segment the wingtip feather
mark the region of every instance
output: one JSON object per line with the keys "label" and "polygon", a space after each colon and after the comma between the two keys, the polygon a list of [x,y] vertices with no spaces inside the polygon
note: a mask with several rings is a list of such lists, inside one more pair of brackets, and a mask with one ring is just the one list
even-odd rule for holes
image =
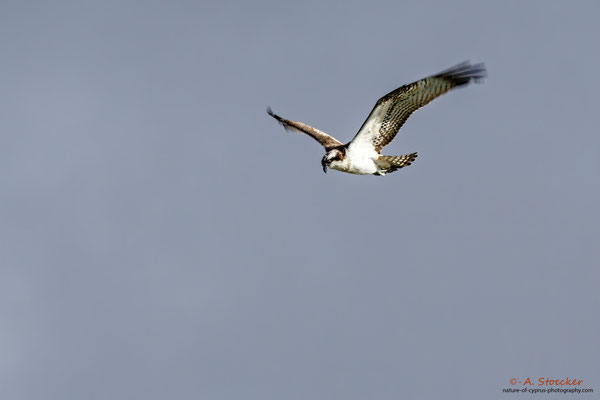
{"label": "wingtip feather", "polygon": [[480,63],[472,64],[468,61],[464,61],[436,75],[451,80],[460,86],[468,83],[472,80],[476,83],[481,83],[487,76],[487,70],[484,63]]}
{"label": "wingtip feather", "polygon": [[266,110],[269,115],[278,121],[278,122],[286,131],[290,129],[289,128],[285,122],[284,124],[284,119],[273,112],[270,106],[269,107],[268,105]]}
{"label": "wingtip feather", "polygon": [[266,110],[269,115],[277,120],[281,122],[282,118],[273,112],[270,106],[269,107],[268,105]]}

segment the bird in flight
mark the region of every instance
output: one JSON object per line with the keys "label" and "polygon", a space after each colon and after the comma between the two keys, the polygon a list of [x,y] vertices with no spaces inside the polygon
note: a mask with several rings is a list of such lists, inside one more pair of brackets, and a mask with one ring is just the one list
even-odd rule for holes
{"label": "bird in flight", "polygon": [[269,106],[267,113],[281,123],[286,130],[290,129],[296,131],[307,134],[319,142],[325,148],[326,152],[321,162],[324,173],[329,168],[352,174],[370,174],[381,176],[412,164],[417,156],[417,152],[398,156],[381,155],[381,149],[392,141],[401,127],[413,112],[427,104],[437,97],[456,87],[467,85],[470,81],[481,82],[486,76],[486,69],[484,63],[472,64],[464,62],[444,71],[398,88],[379,99],[358,132],[351,141],[345,144],[322,131],[301,122],[285,119],[273,113]]}

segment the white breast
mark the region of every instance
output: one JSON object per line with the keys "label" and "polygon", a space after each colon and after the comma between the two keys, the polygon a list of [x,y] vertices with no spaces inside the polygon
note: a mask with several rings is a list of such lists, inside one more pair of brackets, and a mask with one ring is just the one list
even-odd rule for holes
{"label": "white breast", "polygon": [[372,144],[364,142],[352,142],[347,149],[345,157],[342,161],[335,161],[331,163],[330,167],[341,171],[356,174],[372,174],[377,172],[378,168],[374,161],[380,156],[374,149]]}

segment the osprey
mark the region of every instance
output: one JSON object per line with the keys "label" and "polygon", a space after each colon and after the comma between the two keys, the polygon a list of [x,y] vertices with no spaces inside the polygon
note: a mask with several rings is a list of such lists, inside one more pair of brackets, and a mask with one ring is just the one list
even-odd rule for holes
{"label": "osprey", "polygon": [[437,97],[456,87],[465,85],[472,81],[479,82],[486,77],[486,69],[483,63],[472,65],[468,62],[464,62],[442,72],[403,86],[380,98],[356,135],[349,143],[345,144],[322,131],[298,121],[287,120],[273,113],[269,106],[267,113],[281,123],[286,130],[291,129],[309,135],[325,147],[326,153],[321,161],[324,173],[329,167],[344,172],[355,174],[371,174],[381,176],[409,165],[416,159],[417,153],[395,156],[380,155],[381,149],[392,141],[401,127],[413,112],[427,104]]}

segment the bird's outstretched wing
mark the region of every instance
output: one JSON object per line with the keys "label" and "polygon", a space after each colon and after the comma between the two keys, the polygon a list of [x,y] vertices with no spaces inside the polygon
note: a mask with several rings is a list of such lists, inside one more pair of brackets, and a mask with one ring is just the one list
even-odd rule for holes
{"label": "bird's outstretched wing", "polygon": [[273,113],[270,107],[267,108],[267,113],[278,121],[286,130],[290,129],[299,132],[304,133],[312,137],[316,140],[328,150],[344,145],[341,142],[329,135],[317,129],[305,124],[301,122],[294,121],[285,119]]}
{"label": "bird's outstretched wing", "polygon": [[403,86],[391,92],[378,100],[375,106],[350,144],[355,143],[367,144],[374,146],[377,152],[392,141],[401,127],[413,112],[427,104],[437,97],[458,86],[466,85],[472,80],[478,82],[486,77],[485,65],[481,63],[472,65],[467,61],[452,67],[440,73]]}

